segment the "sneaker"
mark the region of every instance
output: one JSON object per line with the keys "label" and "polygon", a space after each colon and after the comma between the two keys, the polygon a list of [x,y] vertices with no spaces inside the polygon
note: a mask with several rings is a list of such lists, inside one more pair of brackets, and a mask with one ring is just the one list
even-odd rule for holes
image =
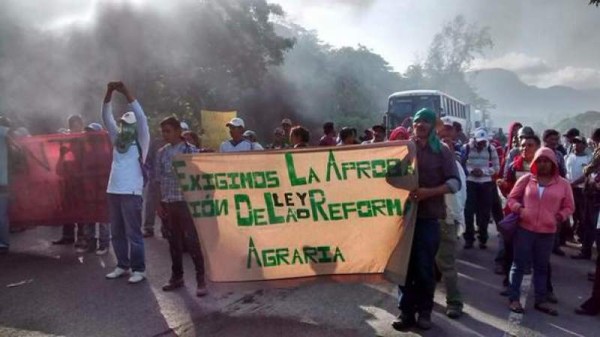
{"label": "sneaker", "polygon": [[416,322],[414,315],[412,315],[400,314],[395,321],[392,322],[392,326],[395,330],[400,331],[405,331],[415,326]]}
{"label": "sneaker", "polygon": [[128,280],[128,283],[133,284],[135,284],[145,280],[146,276],[145,272],[144,272],[134,271],[131,276]]}
{"label": "sneaker", "polygon": [[447,318],[448,317],[452,319],[457,319],[461,317],[463,313],[462,306],[454,304],[452,305],[448,305],[446,311]]}
{"label": "sneaker", "polygon": [[431,315],[430,313],[420,313],[416,325],[419,329],[424,330],[429,330],[432,328]]}
{"label": "sneaker", "polygon": [[81,244],[79,245],[77,245],[75,249],[77,253],[84,253],[88,252],[89,248],[87,245]]}
{"label": "sneaker", "polygon": [[71,238],[64,238],[64,237],[58,240],[52,241],[52,244],[55,245],[67,245],[74,244],[75,240]]}
{"label": "sneaker", "polygon": [[162,290],[166,292],[175,290],[180,288],[184,286],[184,280],[181,278],[177,278],[179,279],[170,279],[162,288]]}
{"label": "sneaker", "polygon": [[96,255],[101,256],[106,255],[108,252],[108,247],[101,247],[97,249],[95,253]]}
{"label": "sneaker", "polygon": [[126,275],[129,274],[129,270],[128,269],[124,269],[117,267],[116,267],[114,271],[106,275],[106,278],[109,279],[116,279]]}
{"label": "sneaker", "polygon": [[196,296],[198,297],[202,297],[207,295],[208,293],[208,291],[205,285],[203,284],[199,284],[197,287],[196,292]]}

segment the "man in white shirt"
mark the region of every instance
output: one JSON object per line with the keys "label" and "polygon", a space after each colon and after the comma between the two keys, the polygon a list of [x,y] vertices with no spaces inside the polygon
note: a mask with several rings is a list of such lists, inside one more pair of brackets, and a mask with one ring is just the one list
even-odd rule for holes
{"label": "man in white shirt", "polygon": [[229,128],[231,139],[223,142],[220,146],[219,152],[223,153],[242,152],[260,150],[250,142],[244,138],[244,134],[245,124],[243,119],[237,117],[230,120],[225,126]]}
{"label": "man in white shirt", "polygon": [[253,149],[256,150],[264,150],[264,148],[257,140],[257,136],[255,132],[251,130],[247,130],[243,133],[243,137],[253,145]]}
{"label": "man in white shirt", "polygon": [[584,167],[591,163],[592,157],[586,150],[587,144],[585,139],[580,136],[575,136],[571,138],[573,150],[565,157],[566,167],[566,178],[571,182],[576,208],[573,217],[573,231],[581,238],[583,238],[585,210],[583,206],[586,199],[584,193]]}
{"label": "man in white shirt", "polygon": [[[106,275],[106,279],[116,279],[129,273],[131,267],[132,273],[128,281],[130,283],[139,283],[145,279],[145,254],[141,220],[142,214],[142,193],[144,182],[144,174],[142,165],[145,161],[148,152],[150,139],[147,119],[140,104],[128,89],[122,82],[112,82],[107,84],[107,89],[102,110],[102,117],[113,146],[113,158],[107,191],[112,234],[113,247],[117,260],[117,266],[114,271]],[[114,90],[126,96],[131,111],[127,112],[116,123],[112,111],[111,100]]]}

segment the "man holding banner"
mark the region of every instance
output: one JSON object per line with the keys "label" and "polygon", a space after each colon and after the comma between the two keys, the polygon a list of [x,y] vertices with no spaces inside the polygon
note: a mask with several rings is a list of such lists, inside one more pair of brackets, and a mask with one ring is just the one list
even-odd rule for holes
{"label": "man holding banner", "polygon": [[[102,117],[113,146],[113,158],[110,176],[107,190],[112,234],[113,247],[118,263],[114,271],[106,275],[106,279],[115,279],[126,275],[131,267],[133,273],[127,282],[131,283],[139,283],[145,279],[145,260],[144,243],[141,228],[142,194],[144,179],[142,164],[147,156],[149,145],[149,132],[147,119],[140,104],[122,82],[112,82],[107,85],[107,89],[102,110]],[[112,113],[111,101],[114,90],[125,96],[132,111],[127,112],[122,116],[117,124]]]}
{"label": "man holding banner", "polygon": [[[417,162],[419,185],[417,189],[410,193],[410,199],[418,203],[418,208],[413,241],[405,286],[399,286],[400,292],[399,308],[401,313],[392,325],[395,330],[405,330],[414,326],[426,330],[432,328],[431,315],[436,284],[434,274],[435,257],[440,241],[440,228],[439,219],[445,219],[444,194],[455,193],[460,190],[461,184],[453,153],[447,147],[442,144],[436,134],[435,128],[437,121],[436,113],[428,109],[422,109],[415,114],[413,125],[413,136],[417,149]],[[418,314],[418,320],[414,317]]]}
{"label": "man holding banner", "polygon": [[163,231],[168,239],[172,265],[172,273],[168,282],[162,287],[163,291],[172,291],[184,286],[182,257],[184,243],[187,248],[194,263],[196,271],[197,286],[196,295],[200,297],[207,294],[204,276],[204,262],[193,220],[184,198],[172,165],[174,156],[178,154],[185,154],[198,153],[199,149],[183,140],[181,124],[175,117],[169,117],[160,122],[161,132],[164,140],[167,144],[158,150],[155,168],[155,176],[160,186],[160,202],[159,211],[161,218],[168,219],[163,225]]}

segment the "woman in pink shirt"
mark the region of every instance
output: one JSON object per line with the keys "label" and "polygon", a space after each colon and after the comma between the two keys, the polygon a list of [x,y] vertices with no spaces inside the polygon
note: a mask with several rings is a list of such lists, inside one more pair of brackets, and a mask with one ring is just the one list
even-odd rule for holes
{"label": "woman in pink shirt", "polygon": [[510,274],[510,310],[519,313],[524,313],[523,308],[519,301],[521,285],[525,269],[529,266],[533,266],[533,281],[535,289],[535,309],[554,316],[558,315],[556,309],[551,306],[547,299],[547,286],[548,268],[557,226],[568,218],[574,211],[574,203],[572,191],[569,182],[565,179],[560,177],[555,152],[549,148],[543,147],[537,151],[531,166],[531,173],[524,176],[519,179],[509,195],[508,204],[510,210],[520,215],[520,223],[514,238],[514,259]]}

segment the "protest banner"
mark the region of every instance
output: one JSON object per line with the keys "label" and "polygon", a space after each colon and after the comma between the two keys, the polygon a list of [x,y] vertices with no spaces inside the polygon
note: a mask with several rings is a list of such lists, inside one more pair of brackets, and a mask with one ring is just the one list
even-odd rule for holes
{"label": "protest banner", "polygon": [[211,149],[218,150],[222,142],[230,138],[229,131],[225,125],[233,118],[237,117],[237,111],[223,112],[203,110],[201,112],[201,124],[202,130],[200,134],[202,145],[202,147]]}
{"label": "protest banner", "polygon": [[411,246],[416,207],[408,201],[409,192],[418,185],[415,167],[414,144],[409,142],[393,142],[380,145],[374,145],[267,152],[259,151],[246,153],[182,155],[175,159],[174,164],[184,195],[194,219],[204,254],[209,280],[213,282],[234,282],[275,280],[327,275],[344,275],[385,274],[390,281],[404,283]]}
{"label": "protest banner", "polygon": [[11,227],[46,225],[61,225],[71,223],[85,223],[108,222],[108,215],[106,191],[112,158],[112,148],[107,134],[102,132],[67,134],[44,135],[17,139],[16,147],[12,152],[10,158],[10,194],[9,217]]}

